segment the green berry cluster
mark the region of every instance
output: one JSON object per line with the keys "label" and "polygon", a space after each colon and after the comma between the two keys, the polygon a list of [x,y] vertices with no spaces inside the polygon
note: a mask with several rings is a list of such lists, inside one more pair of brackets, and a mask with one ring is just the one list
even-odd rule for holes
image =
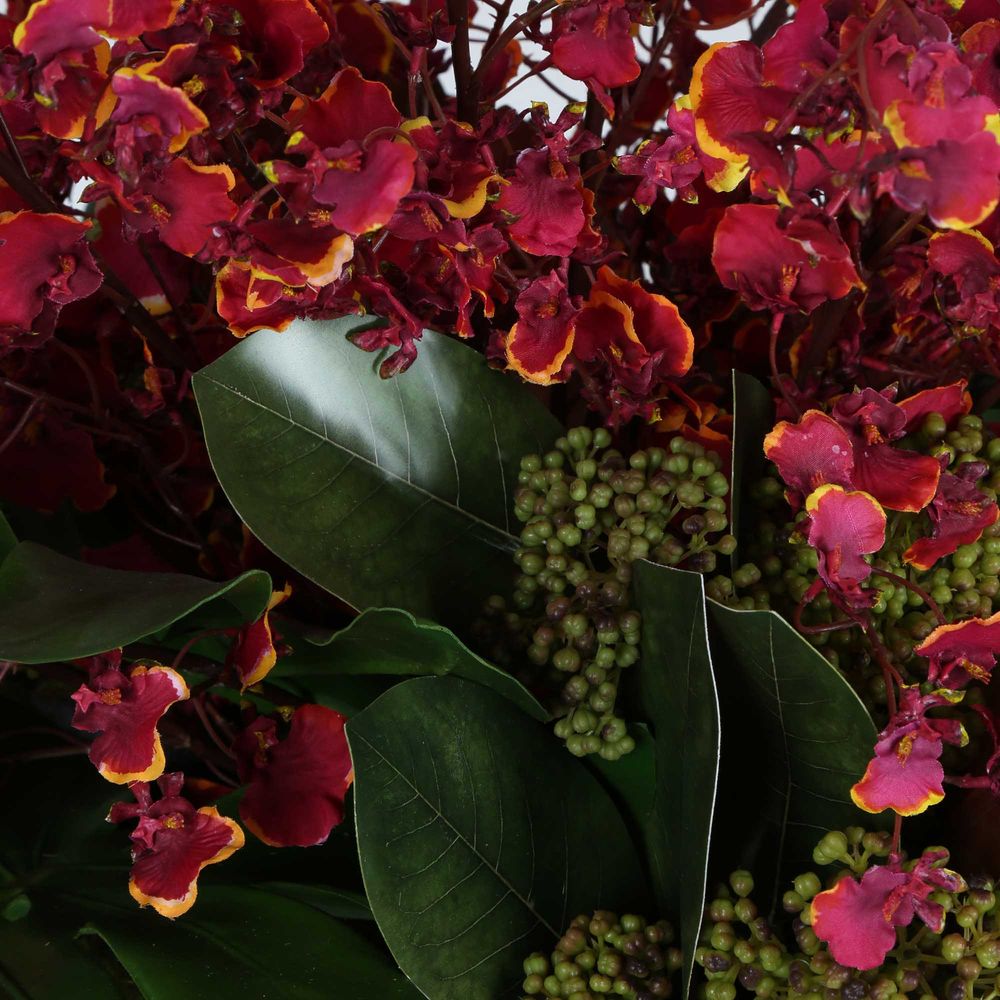
{"label": "green berry cluster", "polygon": [[532,954],[524,962],[523,1000],[597,1000],[605,995],[629,1000],[659,1000],[673,995],[672,976],[682,965],[682,953],[673,945],[674,933],[670,924],[664,921],[649,924],[641,916],[626,914],[619,917],[610,911],[596,911],[592,916],[582,915],[575,918],[548,958],[540,952]]}
{"label": "green berry cluster", "polygon": [[625,455],[612,447],[608,430],[574,427],[544,455],[532,454],[522,457],[514,510],[523,526],[515,559],[518,569],[511,601],[495,596],[486,603],[486,619],[477,630],[492,659],[512,666],[511,646],[532,666],[526,683],[547,692],[557,721],[554,730],[576,756],[598,753],[612,761],[633,750],[635,743],[615,709],[621,671],[638,661],[642,617],[631,606],[632,562],[642,558],[703,572],[714,571],[718,554],[732,554],[736,540],[729,533],[725,498],[730,489],[718,455],[679,436],[671,439],[667,448],[651,447]]}
{"label": "green berry cluster", "polygon": [[[798,998],[802,1000],[887,1000],[892,997],[911,997],[915,1000],[967,1000],[1000,997],[1000,915],[993,880],[972,879],[967,887],[957,892],[937,891],[930,897],[947,912],[946,926],[939,935],[919,922],[898,929],[898,942],[881,967],[862,972],[839,965],[811,927],[811,900],[827,886],[815,871],[798,875],[781,901],[786,920],[772,923],[760,915],[751,897],[754,882],[748,872],[738,871],[708,906],[701,945],[694,956],[706,979],[699,989],[702,1000],[734,1000],[739,996]],[[845,866],[858,877],[891,853],[890,835],[854,827],[829,833],[820,841],[813,854],[815,864]]]}
{"label": "green berry cluster", "polygon": [[[921,680],[913,649],[937,626],[937,618],[922,593],[935,602],[949,622],[972,616],[988,617],[1000,609],[1000,522],[988,527],[977,541],[962,546],[926,571],[906,565],[902,556],[913,542],[932,528],[927,512],[888,512],[886,544],[871,560],[875,571],[864,586],[879,592],[872,610],[874,626],[908,681]],[[801,530],[803,511],[792,517],[775,470],[755,484],[751,493],[752,505],[760,517],[748,539],[748,556],[754,562],[740,567],[731,579],[709,580],[706,591],[716,600],[744,607],[772,607],[789,617],[815,578],[818,559]],[[899,442],[899,446],[925,454],[947,457],[949,472],[971,462],[985,463],[986,471],[977,488],[993,500],[1000,489],[1000,438],[991,437],[978,416],[966,414],[950,432],[940,414],[929,414],[918,432]],[[817,632],[808,636],[833,664],[850,671],[863,696],[873,705],[885,700],[881,672],[871,661],[860,629]],[[807,607],[802,619],[807,626],[826,626],[844,618],[824,592]],[[879,570],[907,580],[911,588],[880,574]],[[907,675],[908,668],[919,673]]]}

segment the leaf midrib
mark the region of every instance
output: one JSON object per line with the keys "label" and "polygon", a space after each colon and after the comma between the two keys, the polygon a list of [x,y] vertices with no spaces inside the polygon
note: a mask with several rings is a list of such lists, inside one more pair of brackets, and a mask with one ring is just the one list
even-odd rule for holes
{"label": "leaf midrib", "polygon": [[355,738],[360,740],[383,762],[390,767],[419,798],[439,821],[444,823],[455,835],[473,856],[477,858],[487,870],[491,871],[495,876],[538,922],[542,924],[553,937],[557,938],[561,935],[532,904],[522,894],[493,863],[488,860],[449,819],[439,806],[435,806],[423,793],[421,789],[368,739],[362,734],[355,731]]}
{"label": "leaf midrib", "polygon": [[196,376],[288,423],[292,426],[318,439],[322,442],[378,471],[387,477],[403,484],[418,493],[448,508],[461,516],[486,528],[500,536],[504,541],[503,548],[513,548],[517,542],[512,535],[492,523],[451,501],[428,490],[408,477],[404,477],[390,469],[367,457],[358,453],[312,428],[295,420],[289,411],[285,414],[244,393],[232,386],[222,382],[203,371]]}

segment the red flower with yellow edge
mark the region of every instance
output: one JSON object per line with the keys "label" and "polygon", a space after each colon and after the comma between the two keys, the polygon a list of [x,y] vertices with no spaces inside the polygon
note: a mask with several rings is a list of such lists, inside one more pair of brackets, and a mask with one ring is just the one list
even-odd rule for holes
{"label": "red flower with yellow edge", "polygon": [[227,165],[198,166],[182,156],[172,159],[158,179],[144,183],[140,193],[131,198],[141,212],[139,219],[129,218],[130,225],[141,231],[155,229],[163,243],[185,256],[193,256],[200,252],[212,236],[214,226],[233,220],[238,208],[228,195],[235,185],[235,176]]}
{"label": "red flower with yellow edge", "polygon": [[59,214],[45,214],[23,211],[0,214],[0,327],[46,334],[51,333],[62,306],[90,295],[101,285],[103,278],[89,250],[86,238],[91,225]]}
{"label": "red flower with yellow edge", "polygon": [[972,680],[988,685],[1000,648],[1000,612],[988,618],[970,618],[957,623],[938,625],[914,651],[929,660],[928,678],[933,683],[957,689],[963,687]]}
{"label": "red flower with yellow edge", "polygon": [[117,650],[108,661],[96,663],[89,684],[82,685],[71,697],[76,704],[72,725],[79,730],[101,734],[94,740],[89,753],[90,759],[104,778],[113,783],[120,784],[157,779],[163,772],[166,761],[156,724],[172,705],[189,697],[189,691],[183,677],[173,669],[160,665],[135,665],[127,673],[121,669],[121,651]]}
{"label": "red flower with yellow edge", "polygon": [[821,940],[829,944],[831,956],[841,965],[862,971],[879,967],[897,943],[896,927],[908,926],[917,915],[936,934],[944,927],[945,912],[942,906],[932,900],[933,894],[942,889],[949,892],[964,891],[965,884],[961,877],[942,866],[948,859],[947,853],[939,849],[927,850],[907,871],[895,858],[887,866],[875,866],[868,869],[859,882],[848,874],[841,878],[833,888],[820,893],[812,900],[810,925]]}
{"label": "red flower with yellow edge", "polygon": [[997,106],[989,97],[971,95],[972,73],[962,61],[958,50],[951,44],[939,43],[922,46],[914,55],[907,68],[907,96],[893,101],[883,112],[883,123],[898,148],[931,146],[944,139],[960,140],[987,130],[990,118],[997,114]]}
{"label": "red flower with yellow edge", "polygon": [[546,43],[554,66],[568,77],[585,82],[612,118],[614,114],[614,105],[607,90],[625,85],[638,78],[640,67],[635,55],[635,45],[632,35],[632,19],[624,0],[589,0],[571,7],[553,17],[552,32]]}
{"label": "red flower with yellow edge", "polygon": [[736,290],[751,309],[810,312],[825,302],[842,298],[853,289],[864,287],[851,258],[851,252],[827,219],[782,210],[778,205],[738,204],[728,207],[715,232],[712,260],[720,280],[725,287]]}
{"label": "red flower with yellow edge", "polygon": [[553,271],[536,279],[518,296],[515,305],[519,319],[512,327],[506,339],[506,352],[508,365],[528,381],[547,385],[559,380],[563,367],[573,347],[577,309],[570,299],[563,276],[557,271]]}
{"label": "red flower with yellow edge", "polygon": [[498,209],[510,219],[507,228],[512,240],[527,253],[538,256],[568,257],[576,251],[588,225],[586,206],[578,169],[571,163],[565,164],[546,150],[531,149],[519,155],[513,176],[507,179],[497,203]]}
{"label": "red flower with yellow edge", "polygon": [[323,288],[340,279],[345,265],[353,258],[354,246],[352,239],[332,226],[297,222],[290,218],[260,220],[247,224],[243,231],[254,240],[248,256],[256,272],[276,278],[293,287],[309,285],[315,288]]}
{"label": "red flower with yellow edge", "polygon": [[295,710],[286,736],[278,737],[278,723],[273,719],[259,716],[238,738],[235,745],[240,778],[249,785],[240,803],[240,816],[247,827],[262,841],[273,846],[313,846],[323,843],[343,818],[344,798],[353,779],[353,769],[344,729],[345,717],[334,710],[318,705],[303,705]]}
{"label": "red flower with yellow edge", "polygon": [[685,201],[696,202],[698,197],[693,184],[702,175],[709,188],[718,191],[730,191],[742,178],[743,172],[728,162],[708,155],[699,147],[695,131],[695,119],[688,102],[683,97],[672,105],[667,114],[667,122],[672,132],[659,146],[652,140],[644,141],[634,153],[615,158],[615,167],[621,173],[642,178],[633,195],[633,200],[644,212],[651,206],[659,188],[674,188]]}
{"label": "red flower with yellow edge", "polygon": [[[395,211],[401,198],[413,188],[417,153],[414,146],[396,133],[403,121],[385,85],[365,80],[356,68],[348,67],[338,72],[322,95],[314,100],[296,100],[287,116],[295,129],[285,149],[289,153],[301,153],[309,158],[303,170],[277,160],[266,166],[270,177],[280,184],[291,183],[299,188],[292,202],[298,207],[354,236],[385,226]],[[326,207],[316,211],[316,204]]]}
{"label": "red flower with yellow edge", "polygon": [[448,121],[436,128],[425,116],[402,122],[401,129],[410,138],[420,151],[416,166],[418,188],[440,197],[450,216],[456,219],[470,219],[479,214],[487,204],[489,186],[495,177],[495,169],[485,160],[482,139],[472,127],[462,122]]}
{"label": "red flower with yellow edge", "polygon": [[309,0],[226,0],[217,6],[235,9],[239,15],[239,47],[244,54],[252,57],[252,65],[246,77],[249,83],[262,90],[279,86],[300,72],[309,53],[328,40],[329,34],[326,23]]}
{"label": "red flower with yellow edge", "polygon": [[764,453],[773,462],[785,483],[798,496],[791,498],[797,502],[823,485],[828,484],[850,488],[853,484],[854,462],[853,445],[850,437],[841,425],[831,417],[817,410],[809,410],[796,422],[780,421],[764,438]]}
{"label": "red flower with yellow edge", "polygon": [[996,258],[993,245],[981,234],[973,230],[935,233],[928,242],[927,265],[932,272],[951,281],[938,283],[935,292],[944,307],[944,311],[949,319],[960,322],[976,331],[1000,325],[1000,262]]}
{"label": "red flower with yellow edge", "polygon": [[898,407],[904,412],[905,420],[904,431],[909,433],[920,428],[927,416],[933,413],[939,414],[944,420],[949,430],[960,417],[969,413],[972,407],[972,399],[967,390],[967,383],[964,379],[953,383],[921,391],[898,402]]}
{"label": "red flower with yellow edge", "polygon": [[270,619],[270,612],[290,597],[292,592],[291,586],[287,584],[282,591],[273,591],[262,617],[238,630],[227,657],[227,663],[235,669],[243,692],[247,688],[263,680],[276,664],[278,656],[273,637]]}
{"label": "red flower with yellow edge", "polygon": [[691,330],[682,318],[676,305],[664,296],[647,292],[638,282],[619,277],[605,265],[598,272],[597,278],[577,318],[573,355],[586,363],[601,360],[617,371],[635,373],[646,384],[662,378],[683,376],[689,370],[693,360],[694,340]]}
{"label": "red flower with yellow edge", "polygon": [[794,94],[783,87],[768,85],[764,75],[764,56],[757,46],[748,41],[714,43],[698,59],[693,69],[689,95],[694,117],[698,143],[704,154],[731,163],[738,171],[730,175],[731,190],[739,183],[749,163],[748,146],[740,139],[768,132],[787,111]]}
{"label": "red flower with yellow edge", "polygon": [[98,126],[108,121],[116,128],[115,146],[118,150],[134,141],[133,137],[144,138],[152,136],[160,137],[169,153],[176,153],[184,149],[191,137],[204,131],[208,125],[208,119],[181,88],[170,86],[157,75],[158,63],[148,63],[134,67],[122,67],[113,74],[109,91],[98,112]]}
{"label": "red flower with yellow edge", "polygon": [[851,484],[856,488],[869,492],[884,506],[894,510],[914,512],[925,508],[935,496],[941,475],[941,465],[936,458],[893,446],[893,442],[903,437],[912,426],[906,409],[893,401],[894,389],[879,391],[867,388],[840,397],[833,406],[832,417],[850,434],[854,461]]}
{"label": "red flower with yellow edge", "polygon": [[248,261],[230,260],[219,271],[216,278],[216,306],[218,313],[235,336],[241,337],[260,329],[283,330],[315,303],[318,296],[318,289],[307,283],[294,287],[269,274],[255,270]]}
{"label": "red flower with yellow edge", "polygon": [[31,4],[27,14],[14,30],[13,43],[22,54],[34,56],[39,65],[44,65],[62,52],[93,49],[100,44],[102,34],[115,39],[136,38],[142,33],[161,29],[170,26],[181,6],[183,0],[142,0],[141,4],[133,0],[40,0]]}
{"label": "red flower with yellow edge", "polygon": [[888,193],[896,204],[908,211],[924,211],[937,228],[963,230],[980,225],[994,210],[1000,201],[1000,145],[990,132],[978,132],[961,140],[942,140],[926,147],[901,150],[898,165],[879,176],[878,193]]}
{"label": "red flower with yellow edge", "polygon": [[886,515],[879,503],[870,494],[859,491],[848,492],[838,485],[822,485],[806,498],[805,508],[809,516],[808,543],[818,554],[818,572],[825,585],[848,605],[857,608],[871,606],[876,593],[862,590],[859,585],[871,575],[871,565],[862,557],[880,550],[885,543]]}
{"label": "red flower with yellow edge", "polygon": [[928,570],[940,559],[955,552],[960,546],[970,544],[979,539],[985,529],[995,523],[1000,513],[996,501],[980,491],[976,485],[989,469],[985,463],[971,462],[960,465],[956,474],[943,470],[948,459],[941,457],[942,472],[937,491],[931,503],[926,509],[931,522],[931,534],[918,539],[908,547],[903,556],[905,562],[923,570]]}
{"label": "red flower with yellow edge", "polygon": [[932,708],[954,704],[962,698],[962,694],[941,689],[922,696],[918,685],[901,687],[898,711],[876,741],[875,754],[862,778],[851,789],[852,799],[860,809],[874,814],[890,808],[900,816],[918,815],[942,800],[944,771],[940,758],[944,743],[959,746],[967,745],[968,737],[960,722],[953,719],[928,719],[926,713]]}
{"label": "red flower with yellow edge", "polygon": [[143,907],[150,905],[160,915],[173,919],[187,912],[195,904],[198,889],[197,880],[202,868],[227,859],[245,844],[244,832],[235,821],[220,815],[216,807],[208,805],[197,810],[180,792],[185,779],[181,773],[169,773],[159,779],[161,797],[153,803],[149,783],[137,781],[129,786],[137,803],[116,803],[110,810],[107,821],[117,823],[135,819],[139,821],[131,836],[133,861],[129,886],[130,895]]}

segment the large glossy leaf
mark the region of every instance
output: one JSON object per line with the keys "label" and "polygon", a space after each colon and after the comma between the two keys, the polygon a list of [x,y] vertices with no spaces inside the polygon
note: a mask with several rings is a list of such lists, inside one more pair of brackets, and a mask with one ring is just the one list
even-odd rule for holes
{"label": "large glossy leaf", "polygon": [[717,661],[727,664],[718,677],[723,697],[724,757],[734,768],[724,796],[727,817],[742,817],[738,836],[744,855],[730,860],[754,867],[759,883],[773,889],[777,900],[787,878],[811,866],[812,849],[826,831],[862,822],[870,825],[872,818],[859,812],[850,799],[850,787],[865,772],[877,731],[865,707],[843,676],[780,616],[771,611],[737,611],[709,601],[709,617]]}
{"label": "large glossy leaf", "polygon": [[324,639],[296,643],[294,656],[280,662],[271,679],[292,678],[306,690],[323,693],[331,682],[344,675],[367,676],[392,675],[406,676],[451,675],[479,683],[505,696],[525,712],[540,721],[547,721],[551,716],[531,693],[514,677],[473,653],[451,632],[442,626],[418,620],[408,612],[397,609],[372,609],[363,613],[346,628]]}
{"label": "large glossy leaf", "polygon": [[86,763],[59,761],[22,764],[4,794],[16,795],[17,813],[0,833],[0,895],[23,885],[32,909],[22,921],[0,921],[0,994],[21,1000],[50,1000],[55,997],[76,996],[101,1000],[141,995],[148,1000],[175,1000],[179,997],[210,997],[221,1000],[267,997],[312,1000],[341,996],[357,1000],[416,1000],[417,992],[394,968],[388,955],[338,918],[365,919],[364,902],[354,895],[318,884],[262,883],[225,884],[237,870],[223,863],[202,873],[196,907],[174,922],[137,907],[128,895],[128,843],[125,830],[104,823],[110,801],[125,797],[120,788],[110,792]]}
{"label": "large glossy leaf", "polygon": [[66,557],[34,543],[22,542],[12,549],[0,568],[0,658],[25,663],[41,663],[87,656],[133,642],[163,628],[211,601],[225,601],[230,609],[231,625],[253,620],[263,612],[272,588],[267,573],[252,570],[224,584],[179,574],[132,572],[89,565]]}
{"label": "large glossy leaf", "polygon": [[396,606],[451,624],[476,611],[484,598],[510,576],[512,504],[520,455],[546,447],[562,432],[555,420],[517,379],[491,371],[482,356],[452,338],[429,333],[422,343],[420,361],[405,373],[386,382],[377,376],[377,360],[354,347],[345,337],[360,325],[357,317],[332,321],[295,323],[283,334],[262,331],[233,348],[193,379],[212,463],[223,488],[243,519],[261,540],[296,569],[356,607]]}
{"label": "large glossy leaf", "polygon": [[362,869],[371,909],[399,965],[430,1000],[498,1000],[517,995],[523,958],[535,949],[549,950],[574,915],[599,907],[641,908],[645,900],[636,854],[617,809],[583,764],[566,753],[546,730],[505,699],[479,685],[449,677],[414,679],[397,685],[347,725],[356,773],[356,820]]}
{"label": "large glossy leaf", "polygon": [[651,726],[655,740],[656,786],[654,806],[659,839],[650,845],[659,860],[652,868],[659,912],[677,917],[685,957],[683,993],[687,994],[703,914],[720,757],[720,718],[716,684],[708,641],[704,589],[701,575],[644,562],[635,564],[635,603],[642,616],[641,656],[636,675],[640,706]]}
{"label": "large glossy leaf", "polygon": [[587,759],[625,818],[640,851],[645,869],[654,886],[665,886],[671,876],[667,869],[670,862],[665,850],[657,803],[657,764],[656,745],[647,725],[633,722],[629,724],[629,732],[635,741],[635,750],[616,761],[607,761],[595,755]]}
{"label": "large glossy leaf", "polygon": [[744,533],[749,526],[743,524],[742,509],[749,499],[749,490],[762,473],[765,461],[763,450],[763,440],[773,424],[773,407],[769,392],[763,385],[751,376],[734,371],[732,375],[733,383],[733,441],[731,505],[731,517],[734,535],[742,542],[746,540]]}

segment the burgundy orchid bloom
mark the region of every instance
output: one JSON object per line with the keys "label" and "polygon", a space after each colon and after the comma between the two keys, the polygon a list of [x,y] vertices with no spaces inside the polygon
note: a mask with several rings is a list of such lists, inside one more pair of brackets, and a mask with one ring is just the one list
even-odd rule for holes
{"label": "burgundy orchid bloom", "polygon": [[339,71],[319,99],[296,101],[288,115],[296,128],[286,147],[286,152],[304,154],[308,159],[304,170],[275,160],[267,168],[273,180],[306,185],[292,199],[306,209],[314,220],[329,223],[354,236],[383,227],[393,215],[401,198],[411,190],[415,177],[416,147],[396,133],[403,121],[385,85],[366,81],[354,67]]}
{"label": "burgundy orchid bloom", "polygon": [[1000,262],[996,258],[992,244],[974,229],[960,232],[956,231],[935,234],[930,238],[927,257],[928,268],[934,273],[949,280],[955,292],[949,296],[943,287],[937,293],[942,298],[945,313],[949,319],[961,323],[970,333],[984,330],[991,326],[1000,326]]}
{"label": "burgundy orchid bloom", "polygon": [[955,689],[961,688],[973,680],[988,684],[1000,650],[1000,612],[986,619],[970,618],[956,623],[940,625],[931,632],[915,651],[929,660],[930,666],[928,677],[931,682]]}
{"label": "burgundy orchid bloom", "polygon": [[925,508],[935,495],[941,474],[941,466],[936,458],[893,447],[891,443],[905,435],[909,422],[906,410],[893,402],[894,391],[866,389],[840,397],[834,405],[831,415],[851,436],[854,459],[853,485],[875,496],[882,505],[894,510],[917,511]]}
{"label": "burgundy orchid bloom", "polygon": [[60,215],[22,211],[0,215],[0,328],[51,334],[62,306],[90,295],[100,287],[103,279],[85,240],[91,224]]}
{"label": "burgundy orchid bloom", "polygon": [[207,806],[197,809],[180,794],[185,777],[177,772],[164,775],[159,779],[160,798],[153,803],[149,783],[136,781],[129,786],[136,799],[135,803],[115,803],[108,816],[108,821],[114,823],[139,820],[131,835],[133,863],[129,885],[130,895],[143,907],[149,905],[160,915],[173,919],[187,912],[196,902],[198,875],[204,867],[226,860],[245,843],[243,831],[236,822],[219,814],[215,806]]}
{"label": "burgundy orchid bloom", "polygon": [[555,270],[536,279],[518,296],[516,307],[518,319],[507,336],[506,349],[508,365],[527,380],[541,384],[549,384],[559,380],[564,365],[573,347],[577,309],[571,301],[562,275]]}
{"label": "burgundy orchid bloom", "polygon": [[890,808],[900,816],[915,816],[942,800],[944,771],[940,759],[944,743],[963,747],[969,740],[961,723],[953,719],[928,719],[926,713],[932,708],[955,704],[962,695],[942,689],[922,696],[917,685],[901,688],[899,710],[880,735],[875,747],[875,754],[862,778],[851,788],[852,799],[859,808],[875,814]]}
{"label": "burgundy orchid bloom", "polygon": [[242,691],[264,679],[277,663],[278,654],[274,640],[269,616],[271,611],[290,597],[292,592],[291,586],[287,584],[283,590],[272,592],[265,611],[260,618],[238,630],[227,657],[227,664],[234,668],[239,679]]}
{"label": "burgundy orchid bloom", "polygon": [[156,230],[162,242],[178,252],[190,256],[198,254],[212,237],[214,227],[233,220],[238,208],[229,196],[236,183],[231,169],[226,165],[198,166],[182,156],[171,160],[160,179],[146,184],[142,193],[133,199],[141,214],[137,217],[129,217],[129,224],[139,231]]}
{"label": "burgundy orchid bloom", "polygon": [[635,45],[632,35],[632,21],[625,0],[589,0],[572,6],[554,18],[552,35],[547,43],[550,48],[553,65],[571,79],[583,80],[612,117],[615,109],[607,90],[626,85],[639,77],[640,65],[635,56]]}
{"label": "burgundy orchid bloom", "polygon": [[583,187],[579,180],[579,170],[575,165],[563,163],[545,150],[529,150],[520,154],[514,174],[505,185],[497,207],[511,218],[507,229],[513,241],[526,252],[538,256],[553,255],[567,258],[576,251],[585,232],[589,228]]}
{"label": "burgundy orchid bloom", "polygon": [[90,683],[83,685],[71,696],[76,705],[72,723],[76,729],[100,734],[90,747],[90,759],[104,778],[116,784],[154,780],[164,772],[165,758],[157,728],[159,720],[173,704],[188,699],[189,693],[183,677],[173,669],[159,665],[135,665],[127,673],[121,669],[121,649],[93,660]]}
{"label": "burgundy orchid bloom", "polygon": [[848,492],[838,485],[822,485],[806,498],[805,507],[809,515],[808,543],[818,553],[818,572],[825,585],[849,607],[860,608],[871,606],[876,596],[874,592],[862,590],[860,586],[871,574],[871,566],[862,556],[879,551],[885,543],[886,515],[879,503],[869,494],[859,491]]}
{"label": "burgundy orchid bloom", "polygon": [[905,562],[919,569],[928,570],[940,559],[955,552],[960,546],[970,544],[979,539],[985,529],[995,523],[1000,513],[996,502],[978,489],[977,484],[989,470],[985,463],[971,462],[960,465],[955,474],[943,470],[948,459],[941,457],[942,471],[937,491],[931,503],[926,509],[931,522],[931,534],[918,539],[908,547],[903,556]]}
{"label": "burgundy orchid bloom", "polygon": [[353,779],[353,769],[344,730],[345,716],[319,705],[303,705],[295,710],[287,735],[279,739],[277,721],[259,716],[237,739],[235,747],[241,780],[249,784],[240,806],[240,815],[246,826],[262,841],[273,846],[311,846],[323,843],[343,818],[344,797]]}
{"label": "burgundy orchid bloom", "polygon": [[928,897],[940,889],[952,892],[965,890],[965,882],[955,873],[941,866],[949,859],[947,853],[940,850],[928,851],[907,871],[896,861],[868,869],[859,882],[850,876],[842,877],[833,888],[816,895],[811,904],[812,916],[811,925],[819,938],[828,943],[834,959],[842,965],[859,970],[873,969],[881,965],[897,941],[896,928],[906,926],[917,916],[936,934],[943,928],[945,913],[943,908]]}
{"label": "burgundy orchid bloom", "polygon": [[792,213],[788,216],[776,205],[740,204],[729,206],[716,230],[712,258],[718,276],[724,286],[736,290],[752,310],[766,309],[782,312],[810,312],[824,302],[842,298],[855,288],[863,288],[848,248],[839,235],[821,218]]}

